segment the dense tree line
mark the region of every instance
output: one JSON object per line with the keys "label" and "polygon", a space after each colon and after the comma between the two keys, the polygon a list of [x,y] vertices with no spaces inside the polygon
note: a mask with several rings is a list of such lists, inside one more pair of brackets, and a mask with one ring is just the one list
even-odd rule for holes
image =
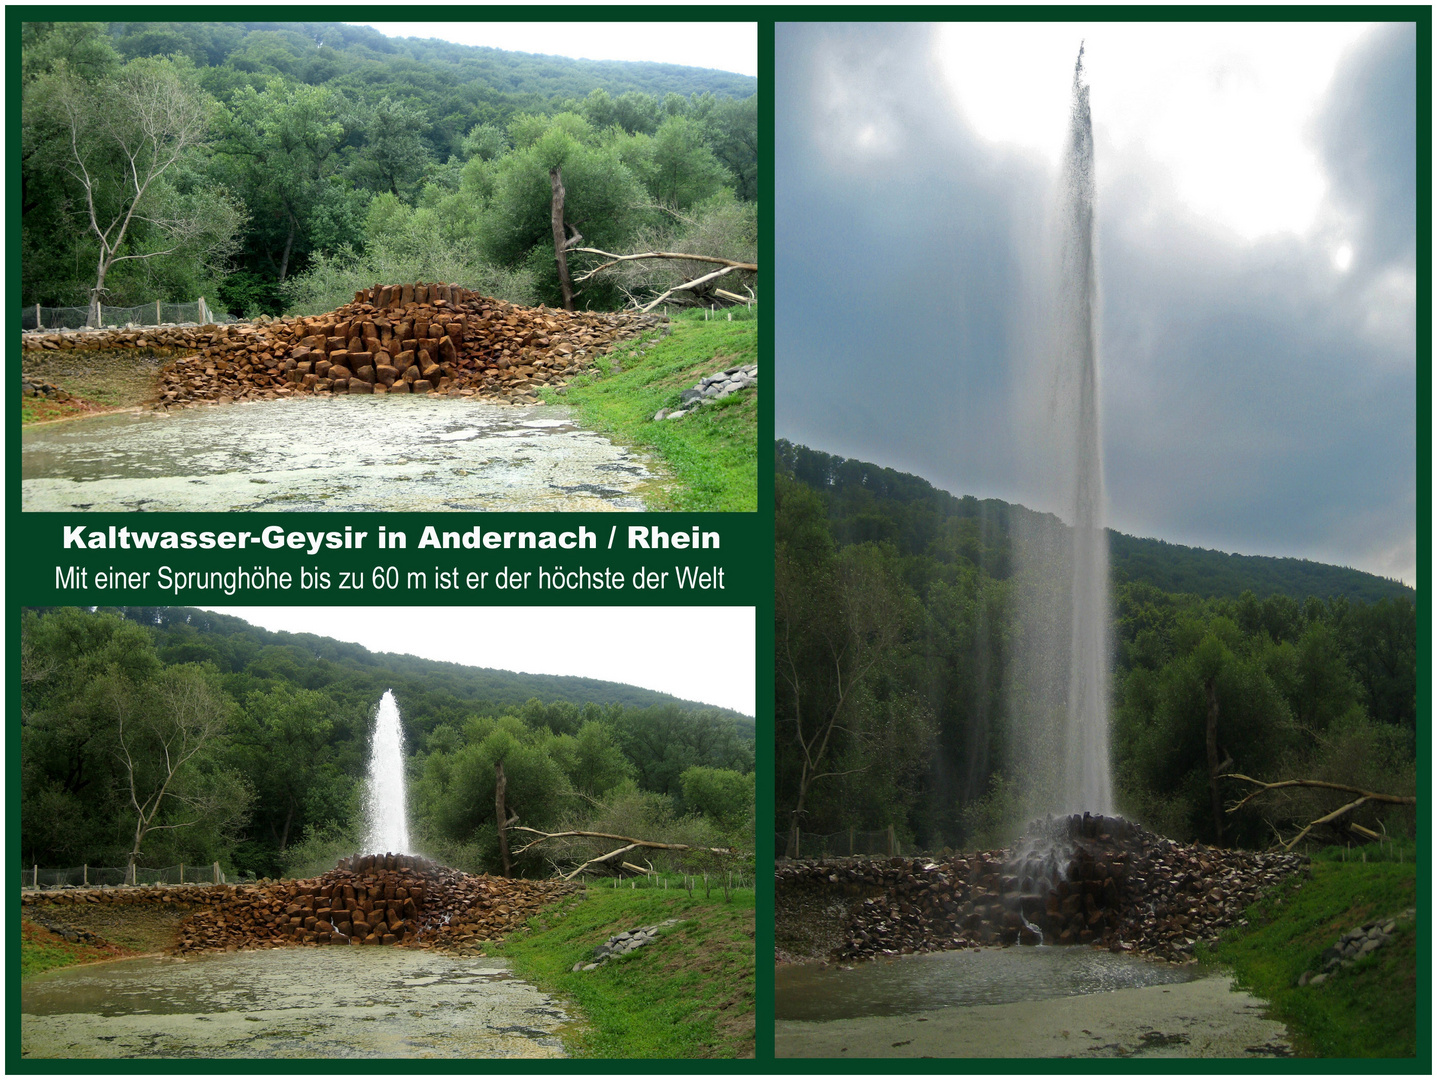
{"label": "dense tree line", "polygon": [[[519,302],[556,302],[559,291],[549,219],[549,169],[560,166],[569,198],[566,216],[589,245],[610,250],[652,246],[752,261],[756,254],[757,140],[756,79],[663,64],[578,61],[410,39],[392,41],[367,28],[325,23],[32,23],[22,28],[22,298],[45,305],[129,304],[205,296],[238,315],[331,309],[374,280],[448,279]],[[577,300],[584,307],[614,307],[638,286],[632,270],[588,282]]]}
{"label": "dense tree line", "polygon": [[[1012,733],[1027,707],[1014,674],[1014,656],[1052,613],[1021,604],[1015,565],[1026,543],[1060,546],[1066,529],[1056,519],[994,500],[956,499],[913,477],[780,442],[776,481],[776,830],[821,832],[894,826],[910,841],[931,847],[1004,841],[1042,807],[1029,746]],[[1232,597],[1230,573],[1192,578],[1193,591],[1171,592],[1143,579],[1113,575],[1113,752],[1120,810],[1174,837],[1261,846],[1339,804],[1308,790],[1255,802],[1238,814],[1212,813],[1251,790],[1236,780],[1212,781],[1212,772],[1241,772],[1267,781],[1298,776],[1407,795],[1415,788],[1417,612],[1409,590],[1391,589],[1372,602],[1344,591],[1356,573],[1303,564],[1304,578],[1331,587],[1327,595],[1259,594],[1251,585]],[[1192,568],[1213,565],[1206,552],[1153,543],[1146,551],[1158,581],[1174,578],[1163,556]],[[1411,829],[1410,812],[1389,810],[1384,821],[1365,807],[1356,820],[1393,831]],[[1248,560],[1227,570],[1280,575],[1287,560]],[[1219,761],[1209,758],[1208,725],[1213,725]]]}
{"label": "dense tree line", "polygon": [[[314,635],[272,635],[232,618],[179,609],[57,610],[26,611],[21,634],[21,847],[25,860],[43,865],[105,865],[221,862],[233,870],[270,875],[354,849],[375,707],[385,688],[393,688],[404,722],[414,836],[424,852],[478,869],[498,869],[493,766],[502,759],[509,784],[508,805],[532,828],[621,824],[751,849],[754,758],[751,721],[722,710],[684,704],[645,691],[588,680],[538,680],[549,698],[514,699],[535,679],[395,656],[376,657],[361,648]],[[519,869],[544,872],[538,854]]]}

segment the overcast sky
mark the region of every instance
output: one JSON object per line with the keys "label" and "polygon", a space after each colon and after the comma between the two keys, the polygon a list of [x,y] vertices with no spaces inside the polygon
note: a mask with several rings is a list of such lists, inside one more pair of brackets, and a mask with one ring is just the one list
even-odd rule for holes
{"label": "overcast sky", "polygon": [[[582,23],[546,22],[532,23],[485,20],[477,21],[362,23],[390,37],[435,38],[460,44],[594,60],[650,61],[721,70],[752,76],[757,76],[757,25],[752,22],[604,22]],[[472,8],[475,17],[482,16],[482,9]]]}
{"label": "overcast sky", "polygon": [[235,616],[268,630],[316,634],[359,644],[372,651],[398,653],[486,668],[538,674],[582,676],[642,687],[755,716],[755,621],[753,608],[607,607],[431,607],[237,607],[207,609]]}
{"label": "overcast sky", "polygon": [[915,473],[954,493],[997,497],[1052,511],[1028,453],[1024,351],[1042,314],[1031,307],[1057,174],[1075,56],[1082,41],[1095,132],[1099,255],[1101,400],[1110,524],[1126,533],[1251,554],[1290,555],[1356,567],[1415,584],[1416,322],[1415,35],[1412,25],[1328,24],[1027,24],[913,25],[780,24],[776,37],[777,434],[800,443]]}

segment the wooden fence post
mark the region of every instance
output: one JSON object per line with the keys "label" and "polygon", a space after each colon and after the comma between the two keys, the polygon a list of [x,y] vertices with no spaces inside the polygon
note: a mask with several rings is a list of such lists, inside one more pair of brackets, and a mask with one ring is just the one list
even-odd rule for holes
{"label": "wooden fence post", "polygon": [[161,321],[161,301],[157,300],[156,303],[156,326],[160,325]]}
{"label": "wooden fence post", "polygon": [[32,867],[32,888],[38,889],[38,865],[34,864]]}
{"label": "wooden fence post", "polygon": [[44,329],[41,320],[41,306],[38,302],[35,306],[37,330]]}
{"label": "wooden fence post", "polygon": [[896,837],[894,827],[890,822],[888,829],[888,854],[891,858],[896,855]]}
{"label": "wooden fence post", "polygon": [[217,885],[220,884],[221,873],[218,861],[214,861],[212,866],[213,876],[213,883]]}
{"label": "wooden fence post", "polygon": [[82,883],[83,887],[88,887],[88,864],[82,864]]}

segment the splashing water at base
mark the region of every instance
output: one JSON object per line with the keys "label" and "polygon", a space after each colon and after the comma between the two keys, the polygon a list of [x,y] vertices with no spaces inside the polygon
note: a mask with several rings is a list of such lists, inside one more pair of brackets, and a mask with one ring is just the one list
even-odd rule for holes
{"label": "splashing water at base", "polygon": [[403,737],[400,712],[391,690],[387,690],[378,705],[370,759],[365,802],[365,823],[364,854],[411,853],[407,817],[406,785],[404,772]]}

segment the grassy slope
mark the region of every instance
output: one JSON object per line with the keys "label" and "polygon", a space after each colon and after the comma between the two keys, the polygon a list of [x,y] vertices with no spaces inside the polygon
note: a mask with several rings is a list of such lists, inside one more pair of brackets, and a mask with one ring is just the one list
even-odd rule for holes
{"label": "grassy slope", "polygon": [[620,442],[652,449],[678,483],[651,500],[657,509],[703,511],[752,511],[757,509],[757,442],[759,394],[765,392],[766,371],[760,369],[760,387],[703,407],[675,421],[653,421],[658,409],[677,407],[680,393],[703,377],[730,366],[759,361],[759,324],[756,313],[743,308],[732,322],[721,316],[707,321],[697,312],[676,316],[666,337],[653,332],[597,361],[598,375],[579,376],[560,392],[546,391],[546,399],[570,404],[586,426],[613,436]]}
{"label": "grassy slope", "polygon": [[21,977],[25,978],[50,969],[111,959],[135,954],[135,950],[116,945],[98,946],[67,942],[57,934],[26,919],[22,919],[19,958]]}
{"label": "grassy slope", "polygon": [[1413,919],[1400,921],[1393,941],[1350,968],[1340,970],[1320,986],[1298,987],[1295,982],[1304,971],[1319,971],[1319,956],[1344,933],[1374,918],[1398,915],[1415,904],[1416,869],[1409,846],[1404,863],[1314,860],[1310,876],[1290,883],[1248,910],[1249,925],[1226,933],[1210,956],[1233,967],[1241,985],[1271,1002],[1273,1014],[1287,1024],[1302,1052],[1320,1057],[1349,1058],[1367,1057],[1412,1058],[1417,1052],[1417,934]]}
{"label": "grassy slope", "polygon": [[[698,888],[692,898],[680,890],[639,890],[591,888],[584,899],[553,909],[530,921],[530,930],[490,948],[511,960],[518,976],[575,1003],[586,1024],[577,1032],[565,1036],[566,1047],[573,1056],[592,1058],[751,1058],[755,1047],[754,1008],[755,962],[753,889],[735,890],[727,904],[716,886],[708,900]],[[616,933],[674,918],[682,921],[664,929],[655,943],[592,971],[572,971],[573,964],[591,962],[594,948]]]}

